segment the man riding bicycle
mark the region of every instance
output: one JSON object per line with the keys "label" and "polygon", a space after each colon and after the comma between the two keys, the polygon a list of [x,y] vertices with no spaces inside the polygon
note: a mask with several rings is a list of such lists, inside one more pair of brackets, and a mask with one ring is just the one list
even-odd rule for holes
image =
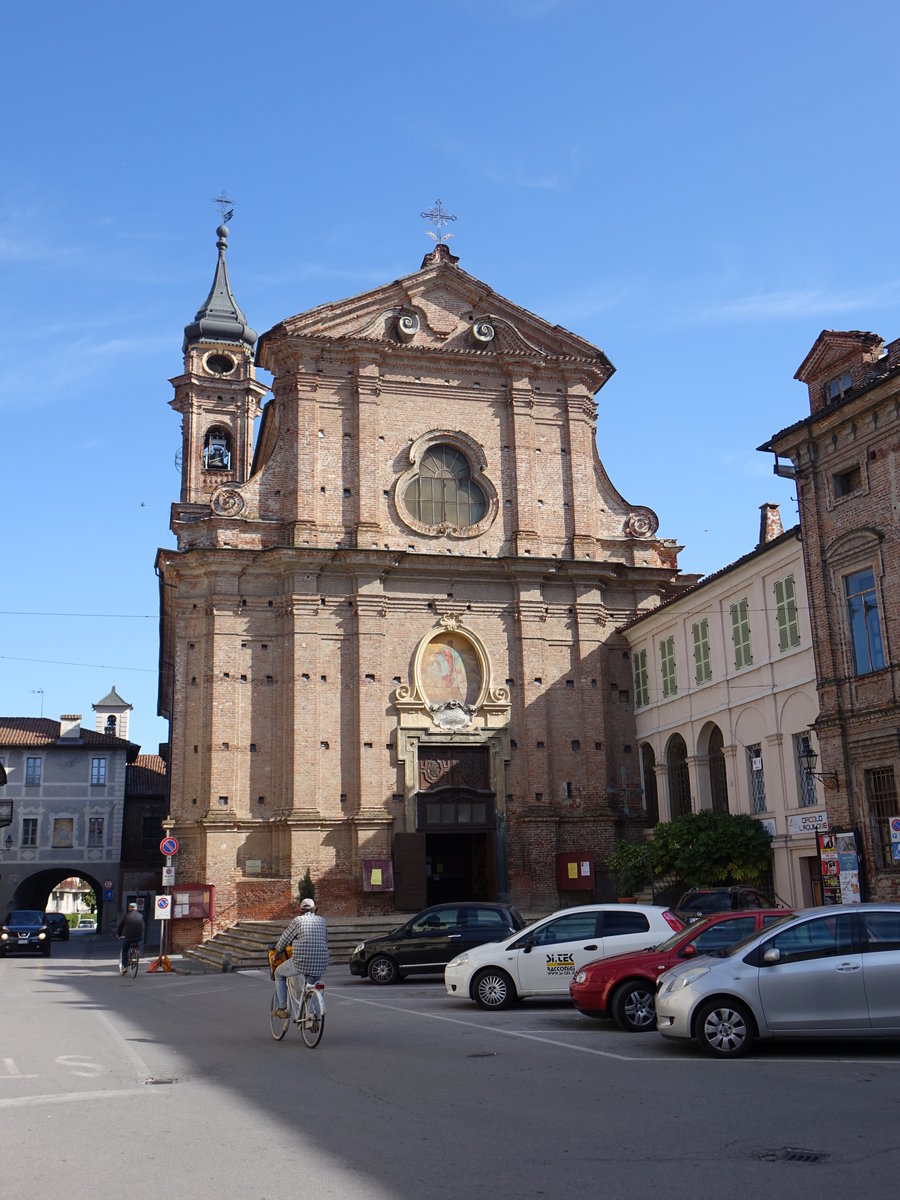
{"label": "man riding bicycle", "polygon": [[287,990],[286,977],[291,976],[301,976],[301,987],[318,982],[324,973],[328,963],[327,929],[325,920],[317,914],[315,901],[306,897],[301,903],[301,914],[292,920],[276,943],[276,953],[282,953],[288,944],[292,942],[292,957],[287,959],[275,969],[275,1017],[287,1018]]}
{"label": "man riding bicycle", "polygon": [[137,908],[136,902],[129,902],[127,911],[120,920],[117,927],[117,936],[124,939],[121,952],[119,968],[121,974],[125,974],[127,967],[129,950],[132,945],[136,946],[139,953],[145,930],[143,917]]}

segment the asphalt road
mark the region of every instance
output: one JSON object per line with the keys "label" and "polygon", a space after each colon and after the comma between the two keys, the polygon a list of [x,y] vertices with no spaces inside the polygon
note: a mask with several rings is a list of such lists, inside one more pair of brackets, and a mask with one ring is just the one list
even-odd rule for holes
{"label": "asphalt road", "polygon": [[507,1012],[487,1013],[445,995],[439,980],[379,989],[334,967],[327,976],[328,1017],[322,1044],[309,1051],[293,1029],[277,1044],[268,1031],[269,974],[118,976],[116,940],[86,934],[55,945],[51,959],[12,956],[0,961],[0,1187],[5,1200],[52,1196],[264,1200],[291,1195],[318,1200],[574,1197],[746,1200],[841,1195],[882,1200],[895,1192],[900,1171],[900,1043],[778,1044],[743,1062],[720,1062],[653,1034],[631,1035],[558,1004],[527,1002]]}

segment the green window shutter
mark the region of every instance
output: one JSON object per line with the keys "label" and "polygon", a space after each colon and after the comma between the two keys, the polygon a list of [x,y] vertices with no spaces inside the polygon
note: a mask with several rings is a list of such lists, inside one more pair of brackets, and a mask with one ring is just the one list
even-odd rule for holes
{"label": "green window shutter", "polygon": [[736,670],[740,669],[742,663],[741,659],[740,640],[740,623],[738,605],[732,604],[730,609],[732,624],[732,635],[734,655],[734,666]]}
{"label": "green window shutter", "polygon": [[743,599],[740,603],[741,613],[742,635],[744,661],[743,665],[748,665],[752,664],[752,658],[749,619],[749,602]]}
{"label": "green window shutter", "polygon": [[634,668],[634,689],[636,708],[644,707],[649,701],[649,695],[647,683],[646,658],[646,651],[643,650],[634,654],[633,658]]}
{"label": "green window shutter", "polygon": [[776,580],[774,584],[774,592],[776,607],[776,618],[778,629],[779,651],[783,652],[789,647],[790,643],[788,629],[788,618],[785,597],[785,589],[786,580]]}
{"label": "green window shutter", "polygon": [[674,637],[669,637],[659,642],[663,697],[667,697],[677,692],[677,684],[674,651]]}
{"label": "green window shutter", "polygon": [[700,625],[697,623],[692,626],[693,645],[695,665],[695,680],[698,684],[703,681],[702,664],[702,641]]}
{"label": "green window shutter", "polygon": [[708,632],[708,620],[704,619],[692,626],[695,666],[695,679],[698,684],[708,681],[711,677],[710,656]]}
{"label": "green window shutter", "polygon": [[752,663],[749,620],[749,600],[743,599],[738,604],[730,606],[733,627],[734,661],[735,669],[739,670]]}
{"label": "green window shutter", "polygon": [[793,575],[789,575],[784,581],[784,590],[786,610],[786,621],[788,641],[791,646],[798,646],[800,642],[800,637],[797,610],[795,584]]}

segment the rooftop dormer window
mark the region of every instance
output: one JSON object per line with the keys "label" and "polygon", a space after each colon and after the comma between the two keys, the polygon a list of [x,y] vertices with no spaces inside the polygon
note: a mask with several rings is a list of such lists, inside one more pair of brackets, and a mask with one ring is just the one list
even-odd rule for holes
{"label": "rooftop dormer window", "polygon": [[832,403],[842,398],[845,393],[849,391],[852,385],[852,380],[849,371],[828,381],[825,385],[825,397],[826,403]]}

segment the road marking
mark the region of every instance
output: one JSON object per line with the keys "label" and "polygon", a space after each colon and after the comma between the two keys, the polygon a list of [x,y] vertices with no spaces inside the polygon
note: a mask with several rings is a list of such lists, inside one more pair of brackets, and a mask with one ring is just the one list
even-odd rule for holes
{"label": "road marking", "polygon": [[140,1081],[143,1082],[152,1077],[152,1073],[144,1061],[117,1029],[106,1015],[100,1012],[94,1013],[98,1019],[106,1028],[112,1039],[125,1054],[137,1071]]}
{"label": "road marking", "polygon": [[[339,999],[461,1026],[567,1049],[575,1052],[627,1062],[652,1062],[713,1064],[716,1060],[712,1056],[692,1057],[670,1054],[636,1056],[577,1045],[541,1034],[526,1031],[505,1029],[496,1026],[435,1013],[428,1013],[340,992],[331,991],[330,998]],[[900,1067],[900,1059],[860,1059],[830,1057],[814,1058],[805,1056],[796,1058],[751,1058],[744,1061],[749,1065],[775,1062],[793,1065],[799,1062],[851,1065],[879,1065]],[[681,1043],[687,1048],[691,1043],[685,1039]],[[590,1029],[586,1028],[584,1032],[589,1033]]]}
{"label": "road marking", "polygon": [[[623,1061],[648,1061],[645,1056],[635,1057],[589,1047],[581,1047],[540,1034],[524,1031],[504,1029],[470,1020],[431,1013],[426,1013],[360,997],[348,996],[342,993],[335,998],[366,1005],[453,1024],[472,1029],[476,1029],[499,1034],[503,1036],[529,1040],[573,1050],[577,1052]],[[666,1057],[654,1061],[672,1061]]]}
{"label": "road marking", "polygon": [[0,1108],[7,1108],[37,1106],[47,1104],[61,1104],[98,1099],[125,1098],[135,1096],[147,1096],[147,1089],[140,1089],[124,1089],[93,1091],[85,1091],[65,1093],[36,1095],[27,1097],[0,1099]]}

